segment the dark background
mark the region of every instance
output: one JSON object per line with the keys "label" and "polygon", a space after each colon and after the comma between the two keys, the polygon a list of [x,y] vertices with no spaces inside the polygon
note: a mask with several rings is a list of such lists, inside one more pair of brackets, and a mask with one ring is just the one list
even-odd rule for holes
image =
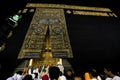
{"label": "dark background", "polygon": [[[120,31],[120,27],[119,29],[120,22],[119,18],[99,17],[87,16],[80,16],[68,14],[65,14],[66,18],[66,22],[68,27],[68,31],[70,38],[71,44],[73,51],[74,58],[72,59],[68,59],[68,60],[72,65],[75,70],[75,71],[79,71],[79,68],[85,69],[85,70],[90,67],[87,66],[98,66],[111,65],[119,67],[120,66],[119,64],[120,50],[119,52],[120,46],[120,37],[119,39]],[[0,53],[0,62],[1,66],[0,71],[0,79],[3,80],[11,74],[15,67],[16,67],[24,60],[17,60],[17,57],[19,53],[22,43],[29,25],[31,19],[33,15],[33,13],[29,13],[29,11],[27,14],[23,14],[23,17],[19,24],[20,24],[18,27],[13,30],[13,34],[15,34],[7,41],[6,48],[3,52]],[[31,2],[38,3],[36,2],[43,3],[63,4],[76,5],[100,7],[105,7],[109,8],[119,17],[119,6],[117,0],[112,1],[106,0],[78,0],[80,1],[70,0],[67,1],[63,0],[48,0],[50,1],[45,0],[41,1],[33,0],[8,0],[3,0],[5,1],[0,1],[0,11],[1,9],[0,16],[0,26],[3,25],[4,20],[9,16],[15,13],[20,9],[24,9],[26,4],[29,2]]]}

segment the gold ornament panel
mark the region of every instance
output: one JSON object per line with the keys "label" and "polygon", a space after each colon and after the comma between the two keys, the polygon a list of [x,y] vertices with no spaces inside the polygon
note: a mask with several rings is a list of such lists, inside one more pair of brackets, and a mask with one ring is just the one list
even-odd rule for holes
{"label": "gold ornament panel", "polygon": [[20,52],[18,57],[19,59],[22,58],[40,58],[41,55],[45,52],[50,52],[52,53],[52,57],[57,57],[55,58],[60,57],[58,58],[62,57],[69,58],[73,57],[69,37],[67,30],[67,28],[64,14],[64,10],[62,9],[57,9],[41,8],[36,8],[36,10],[33,17],[29,28],[25,38]]}

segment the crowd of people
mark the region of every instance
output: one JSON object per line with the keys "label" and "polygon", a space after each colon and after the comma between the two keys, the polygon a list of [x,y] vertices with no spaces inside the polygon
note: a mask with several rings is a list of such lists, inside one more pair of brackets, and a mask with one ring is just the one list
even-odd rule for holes
{"label": "crowd of people", "polygon": [[90,69],[91,70],[87,71],[80,75],[75,73],[72,69],[70,69],[64,70],[64,66],[61,64],[56,64],[58,65],[53,65],[43,66],[45,65],[38,67],[34,67],[32,66],[27,68],[23,71],[19,71],[15,72],[12,76],[9,77],[5,80],[120,80],[120,75],[119,71],[114,70],[109,67],[105,67],[104,66],[103,71],[99,72],[94,68]]}

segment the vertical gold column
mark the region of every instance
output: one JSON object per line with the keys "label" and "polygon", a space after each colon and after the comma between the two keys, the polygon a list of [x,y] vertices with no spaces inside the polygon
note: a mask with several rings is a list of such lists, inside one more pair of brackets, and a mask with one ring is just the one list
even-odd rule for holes
{"label": "vertical gold column", "polygon": [[59,59],[60,64],[62,64],[62,58]]}
{"label": "vertical gold column", "polygon": [[34,59],[30,59],[29,64],[29,66],[32,66],[33,60]]}

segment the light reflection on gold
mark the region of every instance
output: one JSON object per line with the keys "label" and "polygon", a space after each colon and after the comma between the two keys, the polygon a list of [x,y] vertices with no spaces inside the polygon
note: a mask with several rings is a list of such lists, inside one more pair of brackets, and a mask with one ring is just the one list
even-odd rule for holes
{"label": "light reflection on gold", "polygon": [[52,53],[50,52],[43,52],[40,58],[36,59],[33,59],[32,65],[36,66],[43,65],[56,65],[57,63],[57,61],[58,63],[60,59],[58,58],[54,58],[52,57]]}

